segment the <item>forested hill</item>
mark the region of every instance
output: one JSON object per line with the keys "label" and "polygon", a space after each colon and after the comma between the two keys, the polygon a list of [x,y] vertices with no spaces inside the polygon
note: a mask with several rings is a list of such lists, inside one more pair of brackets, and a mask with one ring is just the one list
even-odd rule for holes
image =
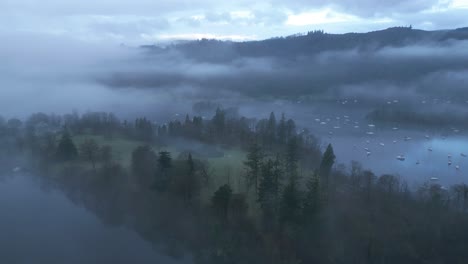
{"label": "forested hill", "polygon": [[468,40],[468,27],[450,30],[425,31],[411,28],[412,27],[394,27],[388,29],[364,33],[329,34],[322,31],[312,31],[305,34],[298,34],[290,36],[273,38],[259,41],[237,42],[204,39],[196,41],[190,41],[177,43],[163,48],[158,46],[142,46],[155,52],[165,52],[175,50],[180,52],[189,57],[200,60],[217,61],[230,60],[239,57],[293,57],[303,55],[311,55],[326,51],[337,51],[354,49],[365,50],[375,50],[384,47],[401,47],[409,45],[426,44],[426,43],[441,44],[455,40]]}

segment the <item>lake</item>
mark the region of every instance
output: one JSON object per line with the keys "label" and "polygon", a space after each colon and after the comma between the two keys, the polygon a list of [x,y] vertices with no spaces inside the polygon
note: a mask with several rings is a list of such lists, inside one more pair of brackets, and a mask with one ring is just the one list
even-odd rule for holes
{"label": "lake", "polygon": [[63,193],[56,189],[48,189],[35,177],[15,173],[7,176],[0,176],[0,258],[3,263],[15,264],[44,263],[100,263],[181,263],[158,252],[152,244],[142,239],[134,232],[124,227],[107,226],[89,211],[72,203]]}

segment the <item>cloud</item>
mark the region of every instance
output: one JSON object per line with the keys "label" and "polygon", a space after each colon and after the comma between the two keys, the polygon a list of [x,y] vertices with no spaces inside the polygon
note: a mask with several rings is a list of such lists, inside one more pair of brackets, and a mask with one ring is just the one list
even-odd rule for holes
{"label": "cloud", "polygon": [[[271,0],[250,1],[242,0],[223,2],[212,0],[191,1],[187,0],[156,1],[150,0],[102,0],[98,1],[86,0],[72,0],[68,1],[50,0],[39,1],[29,0],[7,0],[2,5],[0,12],[0,34],[16,32],[25,32],[72,37],[80,40],[135,44],[147,44],[156,38],[150,36],[191,36],[198,34],[217,36],[257,36],[257,38],[267,38],[317,29],[323,29],[329,32],[342,33],[348,31],[367,31],[385,27],[412,24],[424,29],[435,29],[461,26],[466,21],[462,15],[468,5],[465,0],[417,0],[413,1],[393,0],[346,0],[342,1],[308,0],[289,1]],[[245,38],[231,38],[238,40]]]}

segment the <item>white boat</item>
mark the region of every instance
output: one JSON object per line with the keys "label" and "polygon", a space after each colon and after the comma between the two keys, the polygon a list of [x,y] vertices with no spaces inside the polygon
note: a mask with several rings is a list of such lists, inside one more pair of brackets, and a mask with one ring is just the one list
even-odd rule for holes
{"label": "white boat", "polygon": [[400,161],[405,161],[406,158],[402,155],[399,155],[395,158]]}

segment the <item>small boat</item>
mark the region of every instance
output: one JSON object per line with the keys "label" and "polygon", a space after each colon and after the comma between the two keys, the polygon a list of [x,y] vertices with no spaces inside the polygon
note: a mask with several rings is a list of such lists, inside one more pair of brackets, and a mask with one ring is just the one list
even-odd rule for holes
{"label": "small boat", "polygon": [[459,165],[456,165],[455,168],[457,170],[461,169],[460,168]]}
{"label": "small boat", "polygon": [[395,158],[400,161],[405,161],[406,158],[402,155],[399,155]]}
{"label": "small boat", "polygon": [[440,180],[436,177],[431,177],[430,180],[433,181],[437,181]]}
{"label": "small boat", "polygon": [[370,131],[365,133],[368,135],[374,135],[374,132]]}
{"label": "small boat", "polygon": [[368,158],[371,154],[371,152],[367,151],[366,154]]}
{"label": "small boat", "polygon": [[380,146],[384,147],[386,145],[383,143],[379,143]]}
{"label": "small boat", "polygon": [[404,141],[408,141],[411,140],[411,137],[406,137],[405,136]]}
{"label": "small boat", "polygon": [[449,160],[448,162],[448,166],[452,165],[452,161]]}
{"label": "small boat", "polygon": [[432,152],[434,150],[430,147],[429,146],[428,151]]}
{"label": "small boat", "polygon": [[420,163],[419,159],[416,163],[416,165],[419,165]]}

